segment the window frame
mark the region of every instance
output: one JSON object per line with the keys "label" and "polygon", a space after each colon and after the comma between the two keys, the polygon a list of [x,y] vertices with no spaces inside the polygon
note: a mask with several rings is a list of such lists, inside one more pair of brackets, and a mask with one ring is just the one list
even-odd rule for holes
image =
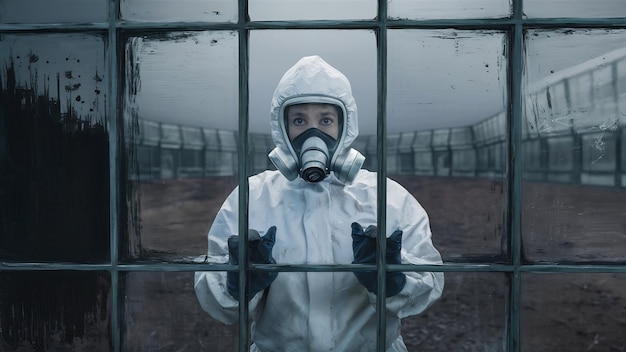
{"label": "window frame", "polygon": [[[445,263],[441,265],[389,265],[387,270],[396,271],[482,272],[492,272],[506,274],[509,280],[507,307],[506,351],[520,351],[521,276],[525,273],[626,273],[626,264],[527,264],[522,261],[521,218],[521,182],[524,169],[522,151],[524,36],[528,29],[591,28],[626,29],[626,18],[526,18],[523,14],[523,0],[512,0],[510,17],[490,19],[399,20],[387,18],[387,0],[378,0],[378,17],[370,20],[261,21],[250,21],[247,12],[249,0],[238,0],[238,17],[236,23],[192,22],[150,22],[142,23],[128,22],[118,19],[121,0],[107,0],[108,22],[85,24],[64,23],[0,24],[0,34],[62,32],[107,33],[108,96],[117,98],[108,100],[108,117],[110,175],[110,264],[53,263],[0,263],[0,271],[39,271],[54,270],[107,271],[111,279],[111,303],[110,320],[112,350],[122,351],[122,308],[124,304],[120,280],[125,273],[133,271],[174,272],[238,270],[240,286],[245,287],[247,272],[251,270],[290,271],[350,271],[371,269],[371,266],[340,265],[304,265],[298,266],[264,265],[250,265],[242,260],[239,267],[230,265],[158,263],[126,264],[120,260],[120,198],[123,143],[121,129],[123,117],[120,56],[123,52],[123,39],[126,33],[160,29],[168,31],[185,30],[229,30],[238,33],[239,99],[239,132],[241,136],[249,136],[248,119],[249,33],[254,30],[279,29],[308,29],[373,30],[377,39],[377,156],[387,156],[386,120],[387,70],[387,30],[392,29],[496,29],[505,31],[508,36],[508,58],[507,159],[506,167],[507,215],[506,231],[509,260],[507,264],[489,263]],[[237,148],[244,153],[239,153],[238,164],[239,206],[239,231],[246,241],[248,224],[248,173],[251,168],[249,160],[244,157],[251,146],[248,138],[239,138]],[[384,313],[386,309],[385,294],[385,241],[379,241],[376,270],[379,280],[376,308],[378,313],[377,350],[384,351],[386,321]],[[387,165],[385,157],[376,157],[378,227],[385,227]],[[249,342],[249,324],[239,324],[239,351],[248,351]],[[249,320],[246,290],[242,288],[239,315],[240,322]],[[240,246],[240,258],[246,258],[247,246]]]}

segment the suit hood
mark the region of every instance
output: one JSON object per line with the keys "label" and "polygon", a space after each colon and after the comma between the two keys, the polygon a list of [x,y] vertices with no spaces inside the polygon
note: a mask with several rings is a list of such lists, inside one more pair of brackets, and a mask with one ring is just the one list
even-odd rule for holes
{"label": "suit hood", "polygon": [[338,139],[336,154],[348,148],[358,135],[357,107],[352,92],[350,83],[346,76],[318,56],[308,56],[302,58],[283,75],[276,88],[271,103],[270,115],[271,133],[274,144],[285,153],[290,154],[297,158],[290,146],[288,137],[284,122],[284,112],[286,107],[290,105],[308,103],[326,103],[338,105],[343,114],[342,120],[341,133]]}

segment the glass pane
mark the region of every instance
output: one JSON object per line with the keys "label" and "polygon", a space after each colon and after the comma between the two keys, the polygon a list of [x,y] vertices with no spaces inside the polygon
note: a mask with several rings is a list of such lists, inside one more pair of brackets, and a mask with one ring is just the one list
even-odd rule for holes
{"label": "glass pane", "polygon": [[626,324],[626,303],[623,299],[626,295],[626,274],[584,273],[552,273],[548,274],[528,273],[522,275],[521,330],[521,351],[531,351],[535,352],[587,350],[588,351],[610,351],[619,350],[626,346],[626,337],[623,332]]}
{"label": "glass pane", "polygon": [[569,0],[524,0],[524,14],[529,17],[550,18],[550,17],[559,18],[569,17],[592,18],[599,18],[604,17],[611,18],[622,17],[626,16],[626,6],[622,0],[599,0],[591,1]]}
{"label": "glass pane", "polygon": [[[250,300],[249,313],[254,329],[251,339],[260,351],[359,351],[370,350],[376,343],[377,316],[375,306],[369,293],[352,272],[280,272],[272,282],[269,289],[260,291]],[[458,316],[463,307],[455,307],[456,311],[448,311],[436,302],[441,292],[440,281],[434,282],[432,273],[405,273],[411,276],[398,299],[390,299],[387,313],[388,343],[393,344],[396,350],[402,350],[403,342],[398,336],[400,329],[400,316],[414,316],[422,312],[423,316],[405,326],[404,332],[414,344],[412,337],[430,327],[423,323],[433,322],[432,330],[442,333],[455,322],[459,324]],[[476,326],[493,322],[494,318],[504,314],[504,290],[495,294],[497,288],[485,284],[469,290],[465,287],[453,289],[450,297],[461,297],[464,303],[471,300],[467,292],[476,293],[476,299],[483,303],[464,316],[468,325]],[[211,272],[197,286],[201,301],[211,315],[224,321],[236,320],[238,308],[225,289],[226,279],[222,273]],[[502,322],[497,322],[496,329],[490,331],[489,338],[494,338],[493,332],[504,333],[500,330]],[[480,321],[477,317],[485,317],[485,321]],[[210,290],[203,289],[208,283]],[[430,308],[433,304],[440,309]],[[442,273],[434,273],[440,278]]]}
{"label": "glass pane", "polygon": [[376,135],[376,96],[377,92],[376,81],[377,64],[376,59],[376,39],[373,32],[364,30],[343,31],[335,30],[258,30],[250,32],[250,130],[254,133],[270,134],[269,107],[275,89],[283,74],[303,57],[311,55],[318,55],[329,64],[341,72],[349,79],[358,109],[359,135]]}
{"label": "glass pane", "polygon": [[22,0],[18,1],[12,0],[0,0],[0,23],[79,23],[104,22],[108,20],[108,0]]}
{"label": "glass pane", "polygon": [[75,34],[40,34],[36,35],[3,35],[0,40],[0,60],[3,64],[0,75],[0,195],[0,257],[8,260],[101,262],[109,259],[109,196],[108,133],[106,129],[107,74],[105,64],[105,44],[102,36]]}
{"label": "glass pane", "polygon": [[178,32],[130,37],[126,44],[124,102],[126,150],[128,174],[127,195],[128,232],[122,250],[134,259],[149,260],[191,260],[194,256],[205,255],[207,246],[206,236],[214,217],[222,203],[236,185],[237,165],[238,91],[237,36],[229,32]]}
{"label": "glass pane", "polygon": [[377,15],[377,2],[374,0],[249,0],[249,13],[251,21],[284,20],[339,20],[362,19],[374,19]]}
{"label": "glass pane", "polygon": [[124,308],[124,320],[122,350],[130,352],[135,351],[185,351],[204,351],[231,352],[236,350],[238,338],[238,325],[225,325],[213,319],[200,307],[194,291],[194,274],[186,272],[174,272],[170,273],[158,272],[143,272],[141,273],[128,273],[125,277]]}
{"label": "glass pane", "polygon": [[434,243],[446,261],[489,260],[507,255],[503,247],[506,222],[506,104],[507,61],[505,56],[506,38],[503,32],[440,30],[390,30],[388,34],[389,42],[388,72],[387,125],[387,174],[410,191],[430,215]]}
{"label": "glass pane", "polygon": [[626,185],[622,166],[626,156],[620,149],[623,139],[626,93],[622,87],[626,76],[626,30],[571,30],[557,31],[536,30],[527,32],[525,76],[525,120],[523,138],[523,212],[522,221],[525,255],[530,261],[624,261],[626,255],[622,249],[626,244],[626,224],[624,215],[626,211]]}
{"label": "glass pane", "polygon": [[169,22],[182,21],[186,22],[197,21],[220,22],[236,22],[238,16],[237,11],[238,7],[237,0],[213,0],[209,1],[195,0],[179,0],[175,2],[160,0],[120,0],[120,13],[122,19],[130,21],[161,22]]}
{"label": "glass pane", "polygon": [[388,17],[394,19],[420,19],[475,18],[497,18],[510,16],[511,11],[511,0],[474,0],[470,1],[464,0],[388,0]]}
{"label": "glass pane", "polygon": [[[267,154],[275,146],[271,136],[269,107],[273,100],[273,94],[284,74],[294,66],[299,65],[304,73],[293,80],[295,89],[285,89],[300,94],[327,93],[328,87],[338,85],[327,72],[338,70],[350,81],[359,116],[348,111],[346,137],[340,141],[353,139],[357,131],[351,128],[358,118],[359,132],[375,136],[376,122],[376,40],[372,31],[294,30],[290,31],[252,31],[250,37],[250,116],[251,144],[255,157],[254,162],[256,172],[269,165]],[[250,227],[259,231],[266,231],[271,226],[276,226],[276,248],[286,248],[286,252],[275,249],[277,263],[348,263],[352,262],[351,231],[351,221],[359,221],[364,227],[376,224],[376,178],[362,175],[357,184],[369,186],[368,191],[356,192],[357,185],[341,187],[337,169],[333,169],[333,175],[318,183],[307,183],[299,175],[291,182],[277,170],[257,176],[251,181],[250,194]],[[276,122],[276,134],[285,146],[286,142]],[[299,61],[312,53],[319,55],[320,59],[309,58]],[[361,209],[354,206],[355,198],[362,200]],[[320,77],[307,74],[317,71],[320,67]],[[285,147],[285,152],[295,163],[295,159]],[[288,51],[277,56],[285,47],[289,47]],[[287,92],[281,100],[292,96]],[[267,198],[264,194],[273,195],[277,198]],[[232,228],[236,228],[235,224],[226,224]],[[327,255],[334,252],[335,256],[331,258]],[[315,82],[313,87],[307,85],[311,82]],[[294,177],[299,172],[294,168]]]}
{"label": "glass pane", "polygon": [[404,319],[402,323],[402,336],[409,351],[430,351],[434,352],[445,351],[506,351],[506,305],[508,293],[508,282],[504,274],[492,273],[445,273],[445,287],[441,300],[424,313]]}
{"label": "glass pane", "polygon": [[108,351],[110,344],[109,313],[110,278],[108,274],[103,272],[67,272],[53,271],[37,272],[25,271],[9,272],[5,271],[0,273],[0,343],[0,351]]}

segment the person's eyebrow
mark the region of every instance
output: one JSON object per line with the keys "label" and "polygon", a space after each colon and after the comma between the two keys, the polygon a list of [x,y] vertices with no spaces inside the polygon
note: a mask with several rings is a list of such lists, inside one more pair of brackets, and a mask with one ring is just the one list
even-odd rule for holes
{"label": "person's eyebrow", "polygon": [[300,116],[305,115],[300,111],[291,111],[287,113],[289,117],[296,116]]}

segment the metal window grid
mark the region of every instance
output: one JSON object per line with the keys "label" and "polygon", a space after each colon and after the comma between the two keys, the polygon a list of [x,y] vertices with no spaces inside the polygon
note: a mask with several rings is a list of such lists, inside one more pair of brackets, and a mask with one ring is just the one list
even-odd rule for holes
{"label": "metal window grid", "polygon": [[[387,81],[385,73],[387,68],[387,29],[498,29],[508,32],[509,96],[507,186],[508,237],[509,263],[421,265],[389,265],[388,269],[394,271],[487,272],[505,273],[509,278],[509,298],[507,308],[507,351],[520,351],[520,328],[521,274],[531,272],[582,273],[626,273],[626,264],[604,265],[585,264],[577,265],[523,264],[521,256],[521,164],[523,46],[524,32],[531,28],[597,28],[626,29],[626,18],[552,18],[528,19],[523,16],[523,0],[512,0],[512,14],[510,18],[441,20],[393,20],[387,18],[387,1],[378,0],[378,17],[372,20],[250,21],[247,16],[248,0],[238,0],[238,19],[236,23],[166,22],[128,23],[118,19],[119,0],[108,0],[108,22],[84,24],[0,24],[0,33],[85,32],[106,32],[108,40],[108,95],[117,98],[121,90],[118,84],[120,33],[160,29],[168,31],[189,30],[231,30],[238,33],[239,47],[239,134],[248,136],[248,70],[249,66],[248,43],[250,31],[261,29],[367,29],[376,32],[378,65],[377,156],[386,155],[386,105]],[[0,263],[0,271],[51,271],[55,270],[104,271],[110,273],[112,296],[110,322],[113,352],[121,351],[121,331],[123,298],[120,294],[120,274],[124,272],[182,272],[202,270],[222,271],[239,269],[240,286],[246,286],[246,272],[252,270],[265,270],[286,272],[305,271],[313,272],[365,270],[372,267],[349,265],[248,265],[244,262],[240,266],[207,264],[125,264],[120,262],[118,234],[119,199],[120,141],[119,128],[121,116],[117,99],[109,99],[108,110],[113,117],[108,119],[110,171],[110,264],[30,263]],[[385,300],[380,297],[385,297],[385,241],[379,241],[380,245],[377,255],[378,292],[376,306],[378,317],[377,351],[385,351]],[[238,164],[239,170],[238,183],[241,190],[239,194],[239,213],[246,215],[240,217],[239,232],[247,236],[247,208],[249,160],[239,156]],[[385,228],[386,170],[386,158],[377,157],[378,183],[378,226]],[[239,324],[239,351],[248,351],[249,341],[248,324]],[[245,298],[246,290],[242,288],[239,314],[240,322],[248,321],[248,304]],[[247,138],[238,138],[238,150],[247,151],[250,146]],[[240,258],[246,258],[247,246],[240,246]]]}

